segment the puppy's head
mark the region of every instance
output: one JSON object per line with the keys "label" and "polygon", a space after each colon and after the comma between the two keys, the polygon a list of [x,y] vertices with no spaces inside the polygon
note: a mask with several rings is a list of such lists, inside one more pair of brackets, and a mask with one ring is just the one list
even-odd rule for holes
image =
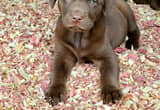
{"label": "puppy's head", "polygon": [[64,25],[66,28],[75,32],[80,32],[87,31],[91,29],[98,18],[101,14],[103,9],[103,0],[59,0],[58,6],[59,6],[60,11],[62,14],[62,21]]}
{"label": "puppy's head", "polygon": [[[105,9],[107,3],[105,2],[108,1],[113,1],[111,0],[58,0],[58,5],[61,15],[63,25],[68,29],[73,31],[76,32],[82,32],[90,30],[94,25],[94,24],[101,16]],[[50,0],[51,6],[54,6],[56,0]]]}

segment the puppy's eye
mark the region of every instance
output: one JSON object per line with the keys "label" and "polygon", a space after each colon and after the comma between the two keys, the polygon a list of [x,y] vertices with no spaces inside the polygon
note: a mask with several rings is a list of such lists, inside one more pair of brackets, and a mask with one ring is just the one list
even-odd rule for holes
{"label": "puppy's eye", "polygon": [[91,4],[96,4],[97,2],[97,0],[89,0],[87,1]]}
{"label": "puppy's eye", "polygon": [[90,0],[94,3],[97,3],[97,0]]}

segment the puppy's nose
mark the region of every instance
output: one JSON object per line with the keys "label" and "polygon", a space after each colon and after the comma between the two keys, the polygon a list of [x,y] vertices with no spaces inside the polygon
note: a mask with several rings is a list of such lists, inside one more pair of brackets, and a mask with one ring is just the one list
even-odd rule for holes
{"label": "puppy's nose", "polygon": [[82,16],[78,15],[74,15],[72,18],[72,22],[74,23],[78,23],[82,20]]}

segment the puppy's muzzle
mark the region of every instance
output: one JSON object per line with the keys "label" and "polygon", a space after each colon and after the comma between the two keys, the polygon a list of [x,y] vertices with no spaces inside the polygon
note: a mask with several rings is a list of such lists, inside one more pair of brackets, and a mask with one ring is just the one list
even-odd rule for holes
{"label": "puppy's muzzle", "polygon": [[84,16],[84,12],[82,10],[78,9],[74,9],[73,11],[72,9],[72,15],[71,20],[72,18],[72,23],[77,24],[81,22],[83,20]]}
{"label": "puppy's muzzle", "polygon": [[75,32],[82,32],[90,30],[93,25],[93,21],[89,16],[89,9],[87,5],[85,3],[81,2],[74,2],[67,10],[66,14],[63,17],[63,23],[66,28]]}

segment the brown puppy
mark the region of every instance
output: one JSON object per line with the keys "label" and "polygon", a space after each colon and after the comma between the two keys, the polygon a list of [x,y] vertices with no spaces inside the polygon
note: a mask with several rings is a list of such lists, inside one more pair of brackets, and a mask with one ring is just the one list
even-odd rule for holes
{"label": "brown puppy", "polygon": [[[132,44],[136,50],[139,46],[138,42],[139,38],[139,30],[136,24],[134,16],[130,7],[123,1],[121,2],[114,0],[58,0],[58,6],[61,13],[58,20],[55,31],[56,44],[55,49],[55,56],[53,62],[52,69],[52,73],[49,87],[45,94],[46,98],[52,105],[56,105],[59,101],[63,101],[65,98],[65,86],[68,76],[76,62],[81,62],[90,61],[96,64],[99,68],[101,75],[101,95],[103,103],[107,103],[114,102],[120,99],[122,95],[121,91],[119,87],[119,69],[118,62],[116,56],[114,52],[114,48],[118,47],[124,41],[127,34],[129,38],[126,45],[127,48],[131,48]],[[51,6],[53,7],[55,3],[55,0],[50,0]]]}
{"label": "brown puppy", "polygon": [[[137,4],[146,4],[150,5],[151,8],[155,10],[160,10],[160,0],[132,0]],[[128,0],[126,0],[126,1],[127,1]]]}

